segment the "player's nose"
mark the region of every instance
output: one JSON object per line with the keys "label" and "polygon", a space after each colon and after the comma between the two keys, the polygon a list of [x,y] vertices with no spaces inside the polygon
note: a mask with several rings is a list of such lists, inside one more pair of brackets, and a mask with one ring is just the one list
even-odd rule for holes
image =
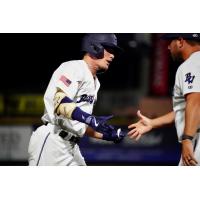
{"label": "player's nose", "polygon": [[109,58],[110,56],[111,61],[114,59],[115,55],[110,53]]}

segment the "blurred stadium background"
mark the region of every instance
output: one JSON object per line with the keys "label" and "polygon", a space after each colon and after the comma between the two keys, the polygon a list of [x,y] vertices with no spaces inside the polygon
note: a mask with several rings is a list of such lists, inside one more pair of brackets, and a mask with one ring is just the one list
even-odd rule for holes
{"label": "blurred stadium background", "polygon": [[[73,59],[81,59],[80,46],[83,34],[76,33],[56,34],[45,33],[41,34],[11,33],[13,34],[0,34],[1,52],[0,105],[0,165],[28,165],[27,159],[28,157],[27,152],[29,139],[33,130],[41,125],[41,117],[43,113],[43,95],[53,72],[61,63]],[[120,46],[124,49],[124,53],[111,64],[109,71],[104,74],[99,75],[101,86],[98,97],[98,100],[94,110],[95,115],[108,115],[112,114],[115,116],[111,121],[112,124],[126,128],[131,123],[137,121],[136,111],[139,109],[149,117],[155,117],[165,113],[172,109],[171,98],[175,74],[178,63],[173,63],[170,58],[165,42],[159,39],[160,34],[142,33],[118,33],[117,35]],[[88,165],[166,165],[177,165],[180,155],[180,146],[177,140],[176,131],[174,126],[151,131],[152,133],[144,136],[140,141],[135,142],[127,138],[120,144],[116,145],[108,142],[100,141],[86,137],[82,139],[80,147]]]}

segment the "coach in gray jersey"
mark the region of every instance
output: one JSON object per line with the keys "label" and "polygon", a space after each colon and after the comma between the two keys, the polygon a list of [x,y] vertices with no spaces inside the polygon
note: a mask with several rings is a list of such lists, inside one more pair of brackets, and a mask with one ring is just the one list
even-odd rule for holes
{"label": "coach in gray jersey", "polygon": [[140,113],[140,111],[137,112],[138,116],[141,119],[136,123],[129,125],[130,130],[128,134],[130,138],[134,138],[137,140],[145,133],[150,131],[151,129],[156,128],[175,122],[176,127],[179,141],[182,143],[182,150],[181,159],[179,165],[200,165],[200,140],[199,136],[200,132],[200,69],[200,33],[170,33],[166,34],[163,34],[162,39],[168,40],[168,48],[174,61],[183,61],[176,72],[176,76],[174,88],[173,103],[173,111],[167,114],[157,118],[153,119],[148,118]]}

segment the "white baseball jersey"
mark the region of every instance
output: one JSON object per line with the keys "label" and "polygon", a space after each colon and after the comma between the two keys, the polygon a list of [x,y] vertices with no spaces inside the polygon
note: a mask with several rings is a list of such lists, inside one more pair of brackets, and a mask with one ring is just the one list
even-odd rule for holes
{"label": "white baseball jersey", "polygon": [[[182,137],[185,125],[185,111],[186,103],[185,98],[184,96],[189,93],[196,92],[200,92],[200,51],[193,53],[185,62],[181,64],[177,71],[176,76],[174,88],[173,104],[173,108],[175,113],[175,122],[178,138],[181,143],[181,137]],[[195,156],[199,161],[200,163],[200,149],[199,144],[200,146],[199,137],[199,132],[196,137],[199,140],[195,142],[197,143],[196,150],[199,153],[195,152],[196,156]]]}
{"label": "white baseball jersey", "polygon": [[95,80],[85,61],[81,60],[71,61],[63,63],[53,74],[44,96],[45,109],[45,113],[41,119],[45,122],[50,122],[46,126],[44,125],[39,127],[32,135],[30,140],[28,152],[29,152],[29,165],[66,165],[70,166],[77,165],[86,165],[84,159],[81,154],[79,148],[78,144],[69,141],[64,139],[59,136],[59,131],[64,130],[74,136],[82,137],[86,131],[87,125],[83,123],[73,120],[67,119],[61,116],[57,116],[54,112],[54,96],[58,89],[60,89],[65,92],[68,97],[72,100],[84,111],[90,114],[92,114],[93,107],[94,103],[97,99],[97,93],[99,89],[100,84],[96,76]]}
{"label": "white baseball jersey", "polygon": [[87,64],[82,59],[77,61],[71,61],[63,63],[54,73],[51,79],[44,96],[45,109],[45,113],[41,120],[46,121],[56,125],[59,125],[61,129],[66,131],[71,132],[77,136],[82,137],[85,132],[87,125],[83,123],[73,120],[67,119],[61,116],[57,116],[54,112],[54,103],[53,99],[57,90],[60,89],[65,92],[68,97],[76,103],[78,107],[79,107],[84,111],[90,114],[92,114],[94,102],[97,100],[97,93],[99,89],[100,85],[97,77],[94,79],[90,70],[89,69]]}

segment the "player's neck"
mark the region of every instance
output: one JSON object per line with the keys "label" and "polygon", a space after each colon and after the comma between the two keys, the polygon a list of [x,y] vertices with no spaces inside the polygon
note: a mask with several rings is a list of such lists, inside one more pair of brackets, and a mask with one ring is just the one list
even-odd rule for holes
{"label": "player's neck", "polygon": [[200,46],[196,46],[194,47],[193,47],[188,50],[184,52],[183,53],[183,59],[186,60],[194,53],[198,51],[200,51]]}
{"label": "player's neck", "polygon": [[86,55],[85,55],[83,59],[87,64],[89,69],[91,72],[94,78],[95,76],[96,78],[97,68],[97,67],[95,63],[91,57]]}

